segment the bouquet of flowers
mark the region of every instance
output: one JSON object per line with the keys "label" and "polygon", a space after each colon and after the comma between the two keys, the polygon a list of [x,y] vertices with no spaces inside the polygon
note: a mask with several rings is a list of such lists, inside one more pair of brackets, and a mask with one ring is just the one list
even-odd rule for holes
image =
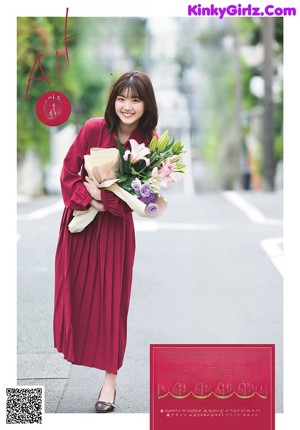
{"label": "bouquet of flowers", "polygon": [[[84,155],[84,164],[88,175],[100,189],[106,189],[114,193],[123,200],[140,216],[153,218],[161,215],[167,206],[167,201],[160,191],[160,187],[167,187],[172,183],[176,182],[184,172],[185,165],[179,163],[180,155],[185,152],[183,146],[179,140],[176,144],[174,139],[170,142],[168,129],[158,139],[155,135],[147,148],[144,143],[138,143],[135,139],[130,139],[131,150],[126,150],[119,140],[117,140],[117,148],[91,148],[90,155]],[[82,231],[94,218],[98,212],[93,206],[85,211],[73,211],[74,218],[69,224],[69,231],[73,233]]]}
{"label": "bouquet of flowers", "polygon": [[160,187],[167,187],[172,183],[177,182],[180,174],[184,173],[185,165],[178,163],[181,155],[185,150],[180,141],[175,143],[174,139],[170,142],[169,133],[167,129],[158,139],[155,135],[151,141],[149,147],[146,147],[144,143],[139,144],[135,139],[130,139],[131,150],[125,150],[124,146],[118,141],[117,142],[120,155],[120,169],[117,174],[118,180],[118,185],[145,204],[145,214],[152,216],[160,213],[162,208],[161,200],[167,201],[160,193]]}

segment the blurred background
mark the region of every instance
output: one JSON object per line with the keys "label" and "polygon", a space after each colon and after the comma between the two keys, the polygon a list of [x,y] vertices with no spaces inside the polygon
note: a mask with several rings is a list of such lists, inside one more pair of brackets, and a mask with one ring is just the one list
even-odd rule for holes
{"label": "blurred background", "polygon": [[[221,189],[226,190],[238,189],[271,191],[282,188],[283,128],[283,90],[282,73],[283,51],[283,18],[228,18],[224,19],[204,18],[199,19],[187,18],[73,18],[68,20],[68,36],[75,36],[68,41],[70,63],[68,67],[64,51],[64,18],[25,17],[18,20],[18,193],[33,196],[60,191],[58,179],[63,158],[76,133],[87,118],[94,116],[103,116],[110,86],[120,75],[129,70],[142,70],[151,77],[157,97],[159,112],[158,132],[167,128],[190,149],[188,162],[191,170],[188,186],[190,192]],[[40,95],[52,89],[65,93],[71,101],[72,113],[68,121],[60,127],[48,127],[39,122],[35,114],[35,104]],[[43,80],[31,82],[29,93],[30,101],[25,101],[25,91],[29,74],[38,53],[43,53],[41,64],[52,85]],[[34,76],[41,76],[40,69],[36,67]],[[55,53],[58,49],[60,56],[56,58]]]}
{"label": "blurred background", "polygon": [[[171,136],[181,140],[187,150],[183,161],[189,168],[183,180],[163,192],[168,198],[168,210],[154,221],[134,215],[137,248],[128,325],[128,340],[124,364],[118,377],[117,413],[149,413],[149,344],[178,343],[251,343],[276,344],[276,412],[283,412],[283,234],[282,230],[283,148],[282,130],[283,126],[283,18],[277,18],[162,18],[68,18],[68,43],[70,65],[66,60],[64,41],[65,18],[19,17],[18,22],[17,77],[18,89],[17,114],[18,178],[18,384],[45,386],[45,411],[52,413],[94,413],[94,405],[102,380],[98,370],[69,364],[53,347],[52,325],[54,285],[54,259],[63,205],[59,180],[63,159],[78,130],[89,117],[103,116],[110,87],[120,75],[129,70],[140,70],[149,74],[155,90],[159,111],[158,133],[168,129]],[[35,103],[42,94],[51,90],[63,92],[72,102],[72,115],[63,126],[47,127],[35,116]],[[41,64],[52,85],[42,80],[31,81],[28,102],[24,99],[31,69],[39,53],[43,54]],[[40,69],[36,67],[34,77],[41,77]]]}

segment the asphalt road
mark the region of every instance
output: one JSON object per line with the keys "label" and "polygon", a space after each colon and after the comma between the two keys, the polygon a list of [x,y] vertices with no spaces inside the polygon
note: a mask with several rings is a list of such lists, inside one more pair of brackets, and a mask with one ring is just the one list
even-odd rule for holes
{"label": "asphalt road", "polygon": [[[276,412],[282,412],[283,366],[283,291],[282,266],[282,193],[257,193],[250,192],[228,193],[204,193],[189,197],[172,192],[166,195],[169,201],[168,210],[157,220],[146,220],[135,216],[137,248],[134,270],[134,277],[128,324],[128,339],[124,365],[119,371],[116,413],[149,413],[149,344],[154,343],[276,343]],[[19,202],[18,209],[18,298],[17,304],[18,332],[17,368],[19,385],[45,385],[45,413],[94,413],[94,404],[102,383],[103,371],[69,364],[53,347],[52,332],[54,257],[62,208],[61,196],[46,196],[26,202]]]}

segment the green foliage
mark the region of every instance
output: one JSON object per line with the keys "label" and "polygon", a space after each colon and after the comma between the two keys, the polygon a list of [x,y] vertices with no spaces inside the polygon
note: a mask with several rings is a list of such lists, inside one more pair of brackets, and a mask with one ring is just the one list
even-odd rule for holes
{"label": "green foliage", "polygon": [[243,98],[242,100],[243,108],[246,112],[247,111],[251,109],[255,106],[260,103],[260,101],[250,90],[250,82],[252,77],[260,75],[260,71],[253,67],[249,67],[241,57],[241,65],[242,85],[242,90]]}
{"label": "green foliage", "polygon": [[[250,90],[250,81],[253,76],[262,76],[263,70],[263,62],[256,64],[256,67],[250,66],[245,60],[242,54],[243,47],[261,43],[261,37],[262,19],[244,18],[225,18],[223,26],[206,27],[205,31],[201,31],[196,39],[199,44],[201,59],[200,65],[205,83],[204,89],[205,93],[200,96],[207,102],[201,113],[201,138],[199,145],[203,158],[209,167],[214,185],[220,186],[223,180],[224,171],[227,180],[233,172],[237,171],[239,142],[236,141],[242,137],[237,132],[239,120],[244,140],[249,130],[249,125],[246,120],[250,111],[263,103],[262,99],[257,98]],[[274,123],[275,127],[274,144],[274,153],[277,161],[283,158],[283,143],[282,134],[283,114],[282,99],[282,93],[274,102]],[[283,19],[276,19],[275,23],[274,66],[274,72],[276,66],[282,62],[282,39]],[[260,147],[254,157],[253,164],[256,173],[263,173],[263,151]],[[180,65],[188,68],[190,63],[181,58]],[[238,114],[237,103],[242,105]],[[242,97],[238,102],[237,93]]]}
{"label": "green foliage", "polygon": [[127,20],[122,19],[122,35],[121,42],[123,47],[127,54],[133,61],[136,65],[137,70],[142,67],[145,59],[145,55],[146,51],[145,47],[147,38],[146,21],[145,19],[135,18],[131,18]]}
{"label": "green foliage", "polygon": [[[19,17],[17,23],[17,123],[18,127],[17,140],[17,147],[18,155],[21,156],[29,149],[33,149],[39,154],[42,161],[46,163],[49,158],[49,128],[40,122],[35,114],[35,106],[38,99],[43,93],[52,89],[65,92],[63,76],[60,72],[62,71],[62,62],[60,57],[56,60],[56,50],[64,46],[64,18],[26,17]],[[50,82],[50,86],[44,79],[40,80],[31,81],[28,93],[29,100],[25,100],[26,89],[31,70],[38,54],[43,54],[40,60],[43,70]],[[41,77],[41,72],[38,65],[35,68],[32,78],[37,78]],[[58,28],[63,29],[58,32]]]}
{"label": "green foliage", "polygon": [[[254,45],[258,44],[261,40],[261,19],[253,18],[239,18],[243,20],[246,24],[248,28],[248,38],[250,45]],[[283,17],[274,17],[275,26],[274,31],[274,38],[278,45],[280,45],[282,50],[283,44],[283,31],[284,21]],[[264,19],[272,19],[270,18],[261,18]]]}
{"label": "green foliage", "polygon": [[49,129],[39,121],[32,114],[30,110],[30,105],[23,104],[19,105],[17,117],[17,152],[19,157],[23,156],[28,149],[33,149],[39,154],[41,161],[45,163],[48,161],[50,153],[49,143]]}
{"label": "green foliage", "polygon": [[[68,18],[67,33],[68,38],[69,66],[66,60],[64,38],[65,17],[20,17],[17,21],[17,121],[18,125],[17,148],[20,157],[30,148],[38,152],[43,161],[47,162],[50,150],[49,128],[41,123],[35,115],[35,106],[38,99],[43,93],[52,89],[63,93],[70,99],[72,106],[72,112],[68,121],[80,125],[90,117],[103,116],[108,94],[109,88],[115,78],[111,73],[111,60],[117,58],[111,49],[122,49],[125,59],[130,59],[136,68],[140,68],[144,61],[146,34],[145,20],[137,18]],[[41,58],[41,65],[50,82],[49,86],[45,80],[31,81],[29,92],[29,101],[25,100],[26,88],[31,69],[39,53],[44,54]],[[36,65],[33,78],[41,77],[40,69]]]}

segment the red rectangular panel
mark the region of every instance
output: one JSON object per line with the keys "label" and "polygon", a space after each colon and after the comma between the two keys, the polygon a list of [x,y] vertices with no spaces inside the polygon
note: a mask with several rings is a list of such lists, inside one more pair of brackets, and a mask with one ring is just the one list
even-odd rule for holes
{"label": "red rectangular panel", "polygon": [[274,364],[275,348],[274,344],[195,344],[189,345],[151,344],[150,349],[150,430],[242,430],[275,430],[275,406],[274,389],[275,369]]}

